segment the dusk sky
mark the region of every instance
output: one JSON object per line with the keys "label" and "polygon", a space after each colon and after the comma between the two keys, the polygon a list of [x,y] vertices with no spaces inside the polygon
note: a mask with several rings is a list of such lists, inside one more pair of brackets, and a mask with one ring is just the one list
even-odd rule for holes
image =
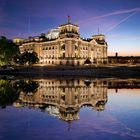
{"label": "dusk sky", "polygon": [[140,55],[140,0],[0,0],[0,35],[6,36],[8,38],[12,39],[15,37],[23,37],[27,38],[29,36],[34,36],[38,35],[42,33],[47,33],[50,29],[55,28],[62,24],[67,23],[67,16],[70,15],[72,23],[79,25],[80,29],[80,33],[82,37],[88,38],[93,35],[98,34],[98,27],[100,33],[105,35],[108,43],[108,51],[110,55],[117,52],[121,55]]}

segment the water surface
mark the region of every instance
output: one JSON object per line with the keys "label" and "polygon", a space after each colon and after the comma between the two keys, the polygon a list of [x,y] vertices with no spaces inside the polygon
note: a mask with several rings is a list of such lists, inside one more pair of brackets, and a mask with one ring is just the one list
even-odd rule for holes
{"label": "water surface", "polygon": [[115,140],[139,140],[140,138],[140,80],[136,79],[72,79],[32,79],[0,80],[0,107],[1,105],[0,114],[0,140],[36,140],[40,139],[45,140],[90,140],[95,139],[102,140],[106,139]]}

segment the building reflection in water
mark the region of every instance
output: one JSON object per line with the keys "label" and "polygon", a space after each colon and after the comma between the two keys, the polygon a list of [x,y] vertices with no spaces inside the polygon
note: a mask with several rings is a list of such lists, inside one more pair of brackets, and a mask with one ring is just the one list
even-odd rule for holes
{"label": "building reflection in water", "polygon": [[33,93],[29,91],[25,93],[25,90],[22,90],[19,95],[19,99],[14,103],[14,106],[17,107],[27,106],[35,108],[39,108],[43,111],[45,111],[54,116],[56,116],[61,119],[65,121],[70,121],[79,119],[79,111],[81,107],[86,106],[92,107],[94,110],[101,111],[105,109],[105,105],[107,101],[107,88],[108,90],[107,82],[103,80],[91,80],[93,81],[85,80],[52,80],[54,79],[48,80],[41,79],[36,81],[40,84],[39,85],[36,91],[36,92]]}
{"label": "building reflection in water", "polygon": [[40,108],[42,111],[47,112],[51,115],[55,116],[65,121],[70,121],[79,119],[79,112],[81,107],[86,106],[90,107],[97,111],[103,111],[105,108],[105,103],[106,105],[108,99],[107,96],[107,90],[110,89],[114,89],[117,93],[118,89],[125,88],[132,88],[130,89],[140,88],[140,80],[132,79],[123,79],[125,80],[119,79],[96,79],[88,80],[76,79],[78,80],[70,79],[66,80],[54,79],[38,79],[40,80],[29,81],[31,80],[16,81],[14,85],[16,85],[16,89],[20,89],[19,97],[17,101],[14,102],[14,106],[17,107],[21,107],[26,106],[34,108]]}

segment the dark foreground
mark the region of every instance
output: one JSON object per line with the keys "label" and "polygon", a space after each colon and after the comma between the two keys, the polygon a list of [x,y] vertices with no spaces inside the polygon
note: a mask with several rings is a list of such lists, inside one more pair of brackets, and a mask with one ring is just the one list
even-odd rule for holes
{"label": "dark foreground", "polygon": [[92,77],[101,78],[99,77],[105,78],[109,78],[113,77],[120,78],[140,78],[140,66],[116,66],[100,67],[80,67],[82,68],[76,67],[78,68],[72,67],[44,67],[34,66],[36,67],[28,68],[22,68],[14,70],[0,70],[0,74],[3,75],[12,75],[28,77],[28,76],[33,77],[40,77],[38,78],[45,77],[62,76],[69,76]]}

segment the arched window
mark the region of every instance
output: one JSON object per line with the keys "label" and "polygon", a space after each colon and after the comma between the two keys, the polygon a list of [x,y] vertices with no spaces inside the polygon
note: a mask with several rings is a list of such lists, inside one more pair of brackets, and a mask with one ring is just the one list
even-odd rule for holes
{"label": "arched window", "polygon": [[78,50],[78,46],[75,45],[75,50]]}
{"label": "arched window", "polygon": [[65,45],[62,45],[61,48],[61,50],[65,50]]}

